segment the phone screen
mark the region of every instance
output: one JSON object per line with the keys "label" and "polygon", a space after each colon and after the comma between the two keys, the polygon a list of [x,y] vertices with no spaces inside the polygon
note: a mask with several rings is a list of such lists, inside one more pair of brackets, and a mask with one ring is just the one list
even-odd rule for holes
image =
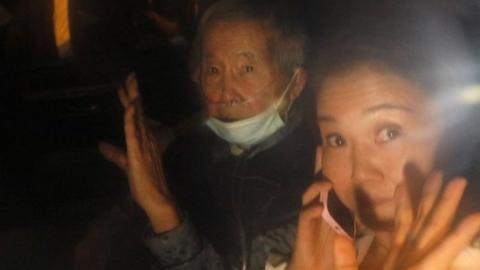
{"label": "phone screen", "polygon": [[322,216],[327,223],[335,230],[339,233],[344,235],[352,239],[354,238],[355,231],[354,219],[352,214],[349,210],[340,200],[334,191],[330,189],[330,191],[321,192],[320,199],[324,207],[323,211]]}

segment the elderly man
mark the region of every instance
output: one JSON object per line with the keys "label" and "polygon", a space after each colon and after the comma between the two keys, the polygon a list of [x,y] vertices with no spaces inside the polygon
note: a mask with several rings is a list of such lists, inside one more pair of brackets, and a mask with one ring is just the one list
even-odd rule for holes
{"label": "elderly man", "polygon": [[192,64],[192,75],[203,95],[205,103],[205,121],[191,131],[177,137],[163,155],[163,166],[154,166],[159,157],[158,152],[152,151],[156,147],[165,148],[165,144],[157,145],[144,122],[138,121],[141,109],[137,100],[138,91],[135,78],[130,76],[124,89],[120,90],[120,97],[125,108],[125,129],[127,144],[127,154],[123,162],[127,167],[131,192],[134,199],[151,221],[151,230],[146,239],[147,244],[157,257],[161,269],[264,269],[268,262],[278,264],[290,254],[294,238],[295,221],[300,208],[302,191],[310,184],[313,174],[315,141],[314,130],[305,120],[305,106],[297,99],[304,88],[306,77],[303,67],[305,40],[302,31],[279,20],[269,7],[242,1],[224,1],[214,5],[203,15],[194,45]]}

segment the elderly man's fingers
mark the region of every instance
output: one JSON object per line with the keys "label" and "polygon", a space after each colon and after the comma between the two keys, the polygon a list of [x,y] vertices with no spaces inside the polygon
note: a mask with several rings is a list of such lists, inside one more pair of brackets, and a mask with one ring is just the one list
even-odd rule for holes
{"label": "elderly man's fingers", "polygon": [[422,192],[422,199],[420,202],[413,227],[410,236],[414,240],[420,232],[431,212],[441,190],[443,174],[437,171],[433,173],[429,176],[425,182],[424,188]]}
{"label": "elderly man's fingers", "polygon": [[357,270],[358,268],[357,256],[355,246],[353,242],[345,236],[337,234],[334,240],[334,258],[335,270]]}
{"label": "elderly man's fingers", "polygon": [[315,198],[319,197],[320,193],[320,192],[330,190],[332,186],[331,187],[331,183],[327,182],[313,182],[309,187],[304,193],[302,197],[302,204],[305,205],[310,204]]}
{"label": "elderly man's fingers", "polygon": [[128,169],[128,163],[125,151],[109,143],[104,142],[100,142],[98,145],[99,150],[103,157],[117,165],[119,168],[125,171]]}
{"label": "elderly man's fingers", "polygon": [[118,90],[117,92],[119,99],[121,103],[125,110],[130,104],[130,100],[127,93],[126,94],[126,90],[124,86],[121,86]]}
{"label": "elderly man's fingers", "polygon": [[464,248],[468,246],[470,242],[480,231],[480,213],[476,213],[470,215],[461,221],[452,233],[450,233],[444,241],[420,263],[421,264],[414,269],[430,270],[429,269],[443,270],[449,269],[449,267]]}
{"label": "elderly man's fingers", "polygon": [[126,138],[127,140],[129,135],[134,135],[135,133],[135,124],[136,118],[135,120],[136,108],[133,106],[129,106],[131,107],[126,108],[124,115],[124,130]]}
{"label": "elderly man's fingers", "polygon": [[133,100],[137,98],[139,94],[137,77],[135,73],[130,73],[127,77],[126,82],[126,86],[127,94],[130,100]]}
{"label": "elderly man's fingers", "polygon": [[128,160],[140,160],[142,157],[141,146],[139,142],[138,134],[135,116],[135,110],[136,110],[135,106],[129,106],[126,110],[124,117],[124,130],[126,142],[127,150],[127,156]]}
{"label": "elderly man's fingers", "polygon": [[467,183],[466,179],[462,178],[457,178],[449,182],[425,226],[423,227],[421,232],[416,239],[415,244],[416,250],[428,250],[433,246],[439,243],[439,242],[447,231],[453,219],[461,199]]}

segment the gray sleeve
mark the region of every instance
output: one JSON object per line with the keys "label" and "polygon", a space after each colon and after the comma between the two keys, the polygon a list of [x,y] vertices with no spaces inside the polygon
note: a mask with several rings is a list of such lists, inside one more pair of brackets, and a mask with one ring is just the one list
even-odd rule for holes
{"label": "gray sleeve", "polygon": [[252,265],[252,269],[264,269],[267,262],[276,267],[281,264],[288,261],[292,254],[296,236],[296,231],[297,223],[296,222],[291,222],[275,229],[267,231],[263,234],[256,237],[253,241],[251,247],[250,265]]}
{"label": "gray sleeve", "polygon": [[216,270],[223,270],[225,268],[220,257],[208,241],[199,236],[187,216],[180,225],[172,230],[161,234],[156,234],[150,229],[145,238],[145,242],[157,259],[157,269],[182,270],[186,269],[193,270],[209,269]]}

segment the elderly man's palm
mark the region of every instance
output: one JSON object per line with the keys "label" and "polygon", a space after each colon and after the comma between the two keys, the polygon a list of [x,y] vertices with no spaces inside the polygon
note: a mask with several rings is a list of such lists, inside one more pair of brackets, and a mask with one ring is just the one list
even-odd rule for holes
{"label": "elderly man's palm", "polygon": [[170,230],[179,224],[179,216],[173,199],[166,183],[162,163],[162,154],[172,137],[169,132],[164,129],[159,132],[155,133],[154,126],[146,124],[139,96],[138,85],[135,75],[132,74],[128,76],[124,87],[119,88],[119,98],[125,110],[124,117],[124,129],[127,149],[126,153],[111,144],[101,143],[99,146],[101,153],[109,160],[116,164],[126,172],[128,176],[129,186],[131,194],[136,203],[146,212],[152,224],[153,229],[157,233]]}

